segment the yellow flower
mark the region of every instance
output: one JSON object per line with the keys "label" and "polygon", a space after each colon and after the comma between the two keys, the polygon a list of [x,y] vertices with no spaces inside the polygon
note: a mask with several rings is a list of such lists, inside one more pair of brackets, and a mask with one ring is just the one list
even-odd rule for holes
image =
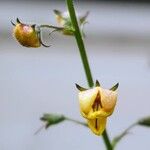
{"label": "yellow flower", "polygon": [[88,121],[88,125],[93,132],[97,135],[98,135],[102,134],[104,130],[106,125],[107,117],[111,115],[113,113],[115,105],[116,105],[117,97],[117,92],[112,90],[104,89],[99,86],[97,86],[91,89],[85,90],[79,92],[79,97],[80,111],[83,117],[87,119]]}
{"label": "yellow flower", "polygon": [[13,32],[14,36],[20,44],[26,47],[32,47],[36,48],[41,46],[40,38],[39,37],[38,33],[35,28],[35,25],[30,25],[24,24],[19,21],[19,19],[17,19],[17,24],[12,23],[14,26]]}

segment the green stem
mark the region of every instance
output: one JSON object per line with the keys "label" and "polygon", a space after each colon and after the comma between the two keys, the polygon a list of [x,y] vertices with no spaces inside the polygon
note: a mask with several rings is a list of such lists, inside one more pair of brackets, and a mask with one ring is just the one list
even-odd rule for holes
{"label": "green stem", "polygon": [[138,123],[136,122],[132,124],[120,134],[115,137],[112,142],[112,144],[113,150],[115,148],[118,143],[122,140],[124,136],[128,134],[131,129],[135,127]]}
{"label": "green stem", "polygon": [[59,27],[50,25],[41,25],[38,27],[43,28],[47,28],[59,30],[63,30],[64,28],[63,27]]}
{"label": "green stem", "polygon": [[[73,2],[73,0],[66,0],[67,5],[71,20],[74,30],[74,34],[79,50],[80,54],[84,69],[88,83],[89,87],[92,87],[94,84],[90,68],[86,52],[84,44],[80,30],[78,24],[76,16],[74,7]],[[105,145],[106,146],[107,150],[111,150],[113,149],[108,135],[106,130],[105,130],[102,136],[103,136],[103,138]]]}
{"label": "green stem", "polygon": [[137,122],[136,122],[132,124],[123,132],[127,132],[137,125]]}
{"label": "green stem", "polygon": [[84,69],[88,83],[89,86],[92,87],[94,85],[91,72],[87,56],[83,40],[81,34],[78,24],[76,17],[74,8],[73,3],[73,1],[71,0],[67,0],[67,4],[70,15],[70,16],[74,30],[75,30],[74,33],[76,40],[80,53],[80,54],[84,68]]}
{"label": "green stem", "polygon": [[107,149],[108,150],[113,150],[112,144],[111,144],[106,128],[105,131],[104,130],[102,137],[103,135],[103,140]]}
{"label": "green stem", "polygon": [[87,124],[83,122],[81,122],[71,118],[65,117],[66,120],[73,122],[77,124],[83,125],[83,126],[87,127]]}

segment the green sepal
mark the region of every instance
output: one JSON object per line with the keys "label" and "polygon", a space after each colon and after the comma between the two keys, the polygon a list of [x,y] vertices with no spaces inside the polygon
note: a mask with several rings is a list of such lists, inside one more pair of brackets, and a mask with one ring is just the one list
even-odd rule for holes
{"label": "green sepal", "polygon": [[79,18],[80,22],[80,24],[84,24],[82,23],[86,22],[86,20],[89,14],[89,11],[87,11],[85,15]]}
{"label": "green sepal", "polygon": [[54,9],[56,10],[53,10],[55,14],[55,15],[62,16],[62,12],[58,10]]}
{"label": "green sepal", "polygon": [[98,87],[100,87],[100,84],[98,80],[96,80],[95,86]]}
{"label": "green sepal", "polygon": [[77,89],[80,91],[85,91],[89,89],[84,88],[77,84],[75,84]]}
{"label": "green sepal", "polygon": [[16,18],[16,22],[20,24],[21,23],[19,19],[20,18]]}
{"label": "green sepal", "polygon": [[111,88],[110,89],[110,90],[115,91],[118,89],[119,85],[119,83],[118,83]]}

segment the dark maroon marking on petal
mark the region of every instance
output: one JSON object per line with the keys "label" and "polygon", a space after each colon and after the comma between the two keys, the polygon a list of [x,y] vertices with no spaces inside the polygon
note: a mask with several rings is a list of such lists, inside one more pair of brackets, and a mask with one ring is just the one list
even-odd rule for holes
{"label": "dark maroon marking on petal", "polygon": [[98,129],[98,119],[96,117],[95,124],[95,128]]}
{"label": "dark maroon marking on petal", "polygon": [[100,93],[98,92],[97,96],[92,106],[93,110],[94,111],[98,111],[99,107],[102,108],[101,97],[100,98]]}

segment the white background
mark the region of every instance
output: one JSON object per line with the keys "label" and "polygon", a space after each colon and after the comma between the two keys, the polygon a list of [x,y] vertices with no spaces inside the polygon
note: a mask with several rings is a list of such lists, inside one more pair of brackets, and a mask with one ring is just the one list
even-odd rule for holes
{"label": "white background", "polygon": [[[55,24],[55,19],[52,10],[57,8],[65,11],[65,3],[47,2],[10,2],[0,2],[0,150],[50,150],[66,149],[77,150],[100,150],[105,149],[102,139],[94,135],[87,129],[69,122],[65,122],[59,125],[52,127],[46,131],[44,130],[35,136],[34,133],[43,123],[39,120],[43,113],[60,113],[78,120],[84,121],[79,112],[77,93],[75,86],[75,82],[86,87],[87,85],[82,65],[80,60],[79,53],[74,38],[62,36],[57,33],[54,37],[45,41],[53,45],[49,48],[29,49],[21,46],[12,38],[12,26],[9,20],[15,20],[18,16],[23,22],[42,24],[46,24],[50,23]],[[77,9],[83,13],[87,10],[90,10],[89,23],[85,27],[87,37],[85,41],[93,75],[95,80],[98,79],[103,87],[108,88],[117,83],[120,83],[118,100],[115,112],[109,119],[107,126],[111,139],[141,117],[150,115],[150,100],[149,96],[150,86],[150,18],[150,6],[145,4],[139,4],[101,3],[81,3],[77,2]],[[150,145],[150,129],[141,127],[137,127],[132,130],[130,134],[120,142],[116,149],[119,150],[134,150],[149,149]]]}

